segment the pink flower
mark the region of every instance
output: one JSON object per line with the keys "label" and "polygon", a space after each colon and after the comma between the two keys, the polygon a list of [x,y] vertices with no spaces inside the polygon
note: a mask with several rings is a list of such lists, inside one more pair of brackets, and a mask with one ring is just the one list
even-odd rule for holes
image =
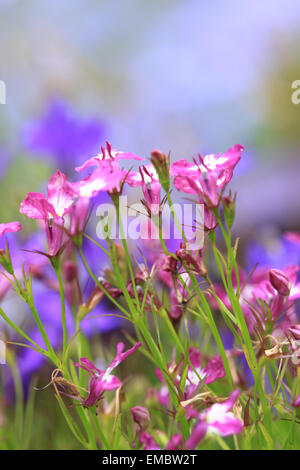
{"label": "pink flower", "polygon": [[79,197],[74,203],[72,210],[70,214],[71,221],[70,222],[70,233],[72,237],[83,232],[87,221],[88,211],[90,199],[89,198]]}
{"label": "pink flower", "polygon": [[126,181],[130,186],[134,187],[141,186],[142,188],[145,199],[144,204],[147,209],[148,213],[155,216],[159,215],[160,209],[161,182],[159,182],[159,178],[155,169],[153,165],[150,164],[139,168],[139,172],[131,172],[128,176]]}
{"label": "pink flower", "polygon": [[224,154],[214,154],[206,155],[203,159],[199,154],[199,162],[190,163],[184,159],[172,164],[170,171],[171,176],[175,176],[174,183],[175,187],[179,190],[191,194],[197,194],[200,200],[206,204],[210,209],[219,206],[220,198],[226,186],[232,177],[234,168],[240,159],[243,148],[241,145],[235,145]]}
{"label": "pink flower", "polygon": [[142,432],[140,436],[140,441],[143,445],[144,443],[143,450],[161,450],[161,448],[156,442],[153,437],[153,436],[146,432]]}
{"label": "pink flower", "polygon": [[224,367],[223,362],[220,356],[217,356],[208,361],[208,362],[203,371],[206,376],[205,381],[206,384],[209,384],[220,378],[226,377],[225,376],[225,371]]}
{"label": "pink flower", "polygon": [[[300,268],[296,266],[289,266],[282,270],[282,274],[288,279],[290,290],[289,296],[284,296],[279,293],[270,282],[269,271],[266,267],[256,270],[242,290],[240,298],[240,303],[248,327],[251,334],[258,327],[265,329],[267,324],[271,319],[273,328],[278,319],[282,322],[279,325],[281,331],[286,331],[289,326],[295,322],[295,316],[294,301],[300,297],[300,283],[297,282],[297,274]],[[225,291],[221,286],[216,284],[214,287],[218,296],[230,311],[232,307],[230,301]],[[246,273],[240,271],[240,286],[246,281]],[[209,296],[209,300],[215,308],[218,308],[214,298]],[[233,275],[233,287],[236,288],[236,281]],[[270,315],[267,315],[266,308],[270,310]]]}
{"label": "pink flower", "polygon": [[6,233],[16,232],[21,230],[22,229],[22,225],[19,222],[15,221],[13,222],[12,222],[4,224],[0,224],[0,237],[1,237]]}
{"label": "pink flower", "polygon": [[111,374],[114,369],[132,353],[141,346],[141,343],[137,343],[130,349],[124,352],[125,344],[121,342],[117,344],[117,353],[115,358],[106,370],[99,370],[88,358],[81,358],[79,363],[75,363],[75,366],[82,368],[89,372],[92,376],[89,386],[89,394],[87,398],[82,401],[83,406],[93,406],[101,398],[103,391],[110,391],[119,388],[122,384],[119,379]]}
{"label": "pink flower", "polygon": [[284,234],[284,238],[289,241],[293,243],[298,244],[300,245],[300,233],[294,232],[287,232]]}
{"label": "pink flower", "polygon": [[167,445],[166,450],[177,450],[182,443],[183,442],[183,438],[181,434],[176,434],[172,436]]}
{"label": "pink flower", "polygon": [[124,182],[128,172],[119,168],[117,161],[113,162],[107,159],[102,161],[100,166],[88,177],[72,184],[73,190],[78,193],[79,196],[83,198],[91,198],[96,196],[100,191],[111,192],[115,191],[119,192],[120,190],[121,183]]}
{"label": "pink flower", "polygon": [[[140,436],[140,441],[143,445],[144,443],[143,450],[161,450],[161,448],[158,444],[153,437],[153,436],[146,432],[142,432]],[[172,451],[173,450],[177,450],[182,443],[183,439],[181,434],[174,434],[170,439],[166,446],[166,450]]]}
{"label": "pink flower", "polygon": [[95,166],[99,167],[103,165],[103,161],[108,160],[112,162],[117,161],[121,159],[125,159],[144,160],[144,159],[130,152],[123,152],[111,149],[111,145],[106,141],[106,150],[101,146],[101,151],[98,155],[87,160],[82,166],[76,167],[76,171],[80,172],[91,166]]}
{"label": "pink flower", "polygon": [[[207,435],[216,434],[225,437],[235,434],[239,434],[243,428],[243,422],[230,411],[233,407],[236,400],[239,394],[239,393],[236,389],[224,403],[216,403],[202,413],[198,415],[198,419],[189,439],[187,440],[186,445],[187,449],[195,449],[206,434]],[[192,417],[196,416],[197,412],[196,410],[192,410]]]}
{"label": "pink flower", "polygon": [[71,184],[66,180],[66,176],[58,170],[55,174],[52,175],[47,187],[48,198],[41,193],[33,192],[28,193],[26,199],[22,201],[20,208],[20,212],[31,218],[44,220],[45,224],[46,233],[48,241],[49,255],[54,257],[58,253],[62,245],[64,221],[64,216],[71,211],[76,194],[73,189]]}
{"label": "pink flower", "polygon": [[[189,358],[191,365],[189,365],[185,381],[184,392],[182,402],[189,400],[199,393],[200,390],[204,383],[209,384],[225,376],[225,372],[222,360],[218,355],[209,360],[205,368],[202,367],[202,357],[200,352],[196,349],[191,347],[189,350]],[[162,406],[169,407],[170,401],[169,391],[164,378],[160,370],[161,369],[156,369],[156,375],[163,385],[157,394],[157,398]],[[176,367],[176,375],[175,379],[177,384],[180,383],[182,375],[182,369],[179,363]],[[182,356],[182,365],[184,359]]]}

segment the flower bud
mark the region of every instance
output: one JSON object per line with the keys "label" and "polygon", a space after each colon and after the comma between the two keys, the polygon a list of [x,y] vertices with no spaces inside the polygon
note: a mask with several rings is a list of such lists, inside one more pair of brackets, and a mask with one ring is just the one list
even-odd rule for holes
{"label": "flower bud", "polygon": [[64,277],[67,282],[71,282],[77,279],[78,275],[77,265],[72,261],[71,260],[67,260],[63,265]]}
{"label": "flower bud", "polygon": [[170,165],[169,156],[167,156],[160,151],[158,150],[153,150],[151,153],[151,162],[153,165],[156,171],[159,178],[159,180],[164,190],[167,192],[169,191],[170,183]]}
{"label": "flower bud", "polygon": [[283,296],[289,296],[290,292],[290,282],[287,276],[281,271],[277,269],[271,269],[269,272],[269,276],[271,284],[278,293]]}
{"label": "flower bud", "polygon": [[84,306],[88,311],[94,310],[93,309],[103,298],[105,294],[104,293],[97,285],[93,291],[90,296],[86,303],[85,302]]}
{"label": "flower bud", "polygon": [[146,430],[150,422],[150,418],[149,411],[145,408],[141,406],[137,406],[130,409],[133,421],[137,424],[138,428],[137,430],[138,432],[142,432]]}
{"label": "flower bud", "polygon": [[293,403],[293,405],[295,408],[299,408],[300,406],[300,393],[296,398]]}
{"label": "flower bud", "polygon": [[0,250],[0,263],[7,272],[12,275],[14,271],[13,268],[10,255],[9,249],[7,241],[5,243],[5,250],[1,249]]}
{"label": "flower bud", "polygon": [[231,191],[228,196],[223,196],[222,201],[223,207],[225,220],[227,225],[229,229],[231,229],[233,225],[235,216],[235,212],[236,194],[232,199],[232,196]]}

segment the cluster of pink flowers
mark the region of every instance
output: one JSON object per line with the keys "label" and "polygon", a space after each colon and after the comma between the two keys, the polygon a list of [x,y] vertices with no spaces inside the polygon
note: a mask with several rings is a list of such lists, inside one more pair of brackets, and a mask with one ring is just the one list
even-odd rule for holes
{"label": "cluster of pink flowers", "polygon": [[[171,437],[166,446],[166,450],[175,450],[184,449],[193,450],[197,448],[199,444],[204,438],[215,434],[223,437],[227,437],[234,434],[236,435],[241,433],[243,429],[243,421],[231,411],[237,400],[239,392],[235,391],[224,401],[219,403],[215,403],[211,406],[206,408],[202,413],[193,408],[189,407],[186,408],[186,416],[191,424],[192,430],[189,438],[186,441],[181,434],[175,434]],[[150,417],[147,409],[139,406],[131,409],[133,419],[137,424],[136,433],[142,446],[143,450],[160,450],[161,448],[153,435],[147,432],[147,428],[150,422]]]}
{"label": "cluster of pink flowers", "polygon": [[[211,282],[205,262],[206,246],[192,251],[182,239],[177,247],[162,246],[162,240],[146,240],[144,244],[146,256],[151,265],[134,265],[131,273],[118,284],[109,268],[104,277],[95,279],[94,290],[87,302],[83,304],[77,268],[71,252],[82,239],[88,217],[90,201],[101,192],[107,192],[115,202],[122,192],[125,184],[132,188],[140,187],[143,194],[142,202],[149,217],[160,218],[164,204],[170,200],[170,183],[172,179],[177,190],[195,197],[204,207],[205,244],[209,239],[217,253],[214,229],[224,221],[230,230],[231,219],[226,216],[234,209],[235,199],[223,194],[242,155],[243,146],[235,145],[223,154],[200,155],[192,162],[182,159],[170,164],[169,157],[157,150],[151,152],[150,163],[144,164],[145,159],[132,153],[113,150],[108,142],[99,154],[75,169],[79,173],[89,169],[89,176],[70,182],[60,170],[52,175],[47,186],[47,195],[30,191],[20,205],[21,213],[44,224],[48,245],[48,253],[38,251],[52,260],[52,265],[67,250],[64,260],[64,284],[67,301],[73,306],[73,280],[77,291],[78,311],[90,312],[106,293],[112,299],[126,300],[132,315],[135,306],[143,306],[143,314],[164,312],[176,335],[192,298],[205,305],[199,316],[214,327],[214,319],[209,308],[226,313],[228,321],[235,320],[230,326],[234,336],[241,335],[244,321],[248,338],[243,346],[260,345],[251,351],[249,365],[261,352],[270,357],[291,357],[295,352],[295,341],[300,341],[300,326],[297,319],[295,301],[300,297],[299,266],[290,265],[283,269],[259,268],[248,274],[239,267],[227,239],[227,260],[219,254],[219,280]],[[174,407],[171,387],[190,430],[189,438],[180,433],[173,434],[165,446],[168,450],[197,448],[202,440],[213,434],[225,437],[242,432],[244,424],[236,408],[243,382],[235,363],[243,353],[242,349],[220,349],[221,339],[216,325],[213,332],[221,355],[205,355],[196,348],[187,346],[186,358],[176,350],[165,368],[160,367],[155,370],[160,386],[148,392],[166,413],[173,415]],[[75,393],[66,394],[87,408],[97,406],[107,392],[122,388],[122,381],[112,374],[113,370],[130,355],[143,345],[139,342],[125,352],[125,344],[119,342],[116,356],[106,370],[99,368],[88,358],[82,358],[74,366],[89,372],[88,396],[82,396],[75,387]],[[150,416],[147,407],[137,406],[130,410],[136,428],[134,445],[149,450],[161,449],[161,445],[153,432],[149,432]],[[232,374],[231,387],[225,397],[217,397],[210,391],[227,380],[226,373],[229,369]],[[16,277],[11,264],[9,249],[0,252],[0,261],[10,276]],[[20,231],[22,227],[18,221],[0,225],[0,237],[7,233]],[[123,160],[142,163],[137,171],[127,170],[122,167]],[[163,293],[149,287],[155,276]],[[300,235],[291,233],[287,237],[300,245]],[[234,314],[235,301],[241,311],[243,322]],[[299,407],[299,397],[294,397],[294,407]],[[272,348],[270,340],[276,341],[276,348]],[[169,302],[164,302],[165,291]]]}
{"label": "cluster of pink flowers", "polygon": [[167,157],[158,151],[153,151],[151,155],[152,164],[142,165],[137,172],[124,170],[120,166],[120,161],[125,159],[140,161],[145,159],[132,153],[113,150],[108,142],[105,149],[101,148],[101,154],[88,160],[81,166],[75,169],[79,172],[91,167],[96,167],[89,176],[81,180],[74,182],[68,181],[65,175],[58,170],[50,179],[47,188],[47,198],[44,194],[30,192],[20,206],[20,212],[30,218],[42,220],[44,222],[48,243],[49,256],[56,256],[63,247],[65,233],[72,237],[84,229],[88,209],[89,201],[100,192],[107,192],[111,194],[120,194],[125,182],[132,187],[141,186],[144,196],[144,204],[150,214],[158,215],[161,205],[161,193],[160,170],[163,168],[166,181],[174,176],[174,185],[178,190],[197,195],[200,202],[204,204],[206,209],[212,209],[218,206],[225,188],[232,176],[234,168],[240,159],[243,147],[239,145],[234,146],[223,155],[208,155],[203,158],[199,155],[199,161],[192,164],[185,160],[181,160],[170,165]]}
{"label": "cluster of pink flowers", "polygon": [[[297,281],[298,277],[299,267],[295,265],[293,266],[287,266],[284,270],[261,268],[256,270],[243,288],[240,295],[240,304],[250,332],[257,333],[261,332],[262,337],[266,331],[279,339],[289,334],[289,330],[297,320],[295,305],[295,300],[300,298],[300,283]],[[219,297],[228,308],[231,309],[231,303],[223,287],[216,285],[215,288]],[[246,274],[240,269],[240,280],[242,284],[246,281]],[[214,308],[219,308],[216,301],[211,295],[210,300]]]}

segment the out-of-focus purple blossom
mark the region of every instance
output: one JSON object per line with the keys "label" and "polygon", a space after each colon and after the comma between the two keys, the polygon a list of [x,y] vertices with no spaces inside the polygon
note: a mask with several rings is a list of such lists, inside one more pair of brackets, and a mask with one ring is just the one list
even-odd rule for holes
{"label": "out-of-focus purple blossom", "polygon": [[246,263],[249,269],[252,269],[255,264],[258,263],[260,267],[265,267],[269,268],[282,269],[287,265],[295,265],[300,263],[300,244],[286,234],[287,236],[284,235],[280,238],[275,236],[266,237],[264,241],[260,242],[252,242],[247,245],[245,252]]}
{"label": "out-of-focus purple blossom", "polygon": [[75,166],[81,164],[87,157],[92,156],[99,151],[99,147],[106,131],[104,122],[100,119],[84,118],[80,116],[72,110],[66,102],[59,100],[49,102],[48,108],[42,117],[27,124],[24,130],[23,140],[26,148],[38,154],[44,155],[54,162],[61,170],[69,174]]}
{"label": "out-of-focus purple blossom", "polygon": [[[108,332],[118,328],[122,325],[123,321],[118,315],[122,314],[108,299],[104,297],[99,304],[95,306],[93,310],[81,321],[81,328],[84,333],[85,334],[90,337],[96,334]],[[83,249],[89,265],[96,277],[102,277],[106,264],[109,261],[100,249],[92,242],[84,240],[83,245]],[[79,274],[81,279],[81,283],[83,287],[83,297],[88,299],[95,287],[95,284],[91,277],[87,274],[83,265],[80,261],[79,268]]]}
{"label": "out-of-focus purple blossom", "polygon": [[[61,310],[60,307],[60,297],[59,292],[52,291],[36,285],[34,289],[34,301],[36,309],[43,324],[53,348],[56,349],[61,346],[62,342]],[[26,395],[33,374],[46,364],[47,360],[43,355],[29,348],[20,347],[16,359],[25,393]],[[45,344],[37,327],[32,317],[30,325],[27,329],[27,335],[43,348],[45,348]],[[74,326],[72,316],[67,304],[66,306],[66,317],[68,333],[71,336],[74,331]],[[12,388],[12,379],[9,373],[5,377],[5,390],[10,396]],[[27,310],[28,317],[30,317],[30,311]]]}

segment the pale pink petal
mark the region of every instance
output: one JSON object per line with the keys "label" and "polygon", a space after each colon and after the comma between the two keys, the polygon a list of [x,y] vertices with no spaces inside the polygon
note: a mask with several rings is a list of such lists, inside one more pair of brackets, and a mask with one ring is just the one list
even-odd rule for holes
{"label": "pale pink petal", "polygon": [[24,214],[30,218],[48,220],[49,215],[55,216],[56,212],[52,204],[49,203],[47,199],[43,194],[34,192],[29,192],[25,200],[23,200],[20,206],[20,212]]}
{"label": "pale pink petal", "polygon": [[76,195],[74,189],[71,184],[67,182],[65,175],[58,170],[55,174],[52,175],[47,186],[48,195],[48,199],[55,209],[57,216],[63,216],[71,210],[75,195]]}

